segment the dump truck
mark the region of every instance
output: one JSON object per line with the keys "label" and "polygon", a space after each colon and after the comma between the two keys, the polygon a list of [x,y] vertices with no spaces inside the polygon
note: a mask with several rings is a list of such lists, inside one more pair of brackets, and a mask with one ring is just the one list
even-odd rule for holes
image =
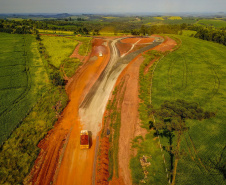
{"label": "dump truck", "polygon": [[89,135],[87,130],[81,130],[80,135],[80,149],[89,149]]}

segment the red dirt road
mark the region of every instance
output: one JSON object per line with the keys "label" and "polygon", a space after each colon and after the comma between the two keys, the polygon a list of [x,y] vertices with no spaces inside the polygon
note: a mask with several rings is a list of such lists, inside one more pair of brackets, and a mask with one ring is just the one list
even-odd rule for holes
{"label": "red dirt road", "polygon": [[[79,133],[82,128],[79,122],[78,112],[79,106],[84,97],[97,79],[107,64],[110,56],[110,52],[109,48],[106,48],[106,55],[103,55],[103,57],[99,57],[95,60],[90,61],[84,64],[79,70],[66,88],[69,96],[69,102],[67,106],[64,110],[61,117],[55,125],[54,127],[48,134],[39,144],[41,151],[37,159],[28,179],[27,183],[44,185],[48,185],[53,181],[57,184],[77,184],[82,185],[85,179],[86,184],[91,184],[92,171],[92,167],[95,144],[95,139],[93,142],[93,146],[88,150],[80,151],[79,146]],[[100,46],[102,43],[102,39],[98,39],[93,41],[93,51],[91,56],[99,56],[95,52],[96,47]],[[60,155],[64,155],[62,162],[58,171],[58,176],[56,176],[56,170],[59,165],[58,163]],[[65,139],[69,141],[66,148],[64,153],[62,149]],[[87,175],[84,179],[84,174],[89,174]],[[70,165],[70,169],[68,168]],[[53,178],[55,174],[55,178]]]}

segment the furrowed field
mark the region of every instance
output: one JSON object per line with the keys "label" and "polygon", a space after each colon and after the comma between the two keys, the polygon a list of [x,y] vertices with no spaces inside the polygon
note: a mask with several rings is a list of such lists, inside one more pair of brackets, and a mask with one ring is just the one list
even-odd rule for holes
{"label": "furrowed field", "polygon": [[3,142],[25,117],[34,105],[36,101],[38,96],[44,92],[47,84],[49,83],[45,68],[43,64],[37,49],[37,44],[34,36],[30,35],[19,35],[13,34],[0,33],[0,41],[1,39],[0,48],[0,90],[0,145]]}
{"label": "furrowed field", "polygon": [[[175,36],[182,40],[182,46],[176,51],[171,53],[159,62],[155,70],[154,74],[152,92],[152,104],[156,109],[166,100],[174,101],[177,99],[183,99],[190,102],[196,102],[204,109],[216,113],[216,117],[202,121],[192,120],[186,121],[186,124],[190,129],[183,135],[180,147],[181,155],[178,164],[176,176],[176,184],[192,184],[200,184],[211,185],[226,184],[225,179],[225,169],[226,153],[225,144],[226,126],[225,122],[226,118],[225,113],[225,104],[226,100],[225,96],[226,88],[226,76],[225,59],[226,47],[222,45],[185,36]],[[170,157],[168,152],[164,151],[168,169],[170,169]],[[164,137],[160,139],[163,146],[169,146],[168,142],[169,140]],[[177,136],[172,139],[175,146]]]}
{"label": "furrowed field", "polygon": [[[0,89],[1,97],[1,125],[1,139],[5,139],[10,135],[9,139],[5,141],[0,150],[0,184],[23,184],[24,179],[28,174],[40,150],[37,146],[39,142],[53,126],[60,114],[67,104],[68,98],[64,87],[64,83],[61,83],[65,74],[69,77],[73,75],[78,67],[82,63],[76,58],[68,58],[74,50],[77,42],[71,39],[52,36],[43,36],[41,40],[35,40],[35,36],[29,35],[0,34],[2,42],[0,47],[1,55],[1,65],[0,69],[1,79]],[[42,43],[47,41],[46,46]],[[15,129],[16,125],[19,127]],[[62,54],[62,57],[58,57]]]}

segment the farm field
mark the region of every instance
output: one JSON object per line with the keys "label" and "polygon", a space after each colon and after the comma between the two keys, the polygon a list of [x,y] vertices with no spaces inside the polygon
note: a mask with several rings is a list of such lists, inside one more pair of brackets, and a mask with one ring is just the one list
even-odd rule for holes
{"label": "farm field", "polygon": [[[211,185],[224,184],[223,167],[224,169],[226,151],[225,150],[225,137],[226,133],[225,116],[225,99],[226,85],[225,87],[226,78],[225,74],[226,70],[224,66],[226,47],[222,45],[185,36],[175,36],[182,40],[182,46],[176,51],[171,53],[159,62],[155,70],[152,89],[152,103],[154,108],[158,108],[164,101],[168,100],[173,101],[177,99],[183,99],[187,101],[198,103],[205,110],[216,112],[216,117],[207,120],[199,121],[195,120],[185,121],[190,130],[185,133],[181,143],[181,151],[183,151],[183,155],[179,161],[177,169],[176,184],[207,184]],[[170,158],[168,152],[165,151],[165,153],[168,169],[170,166]],[[165,138],[161,138],[162,145],[166,147],[169,146],[168,142]],[[176,143],[176,136],[172,142]]]}
{"label": "farm field", "polygon": [[52,30],[48,30],[38,29],[38,31],[42,34],[57,34],[68,35],[72,35],[75,33],[71,31],[66,31]]}
{"label": "farm field", "polygon": [[43,35],[42,37],[41,35],[42,42],[47,51],[49,56],[50,56],[49,60],[51,64],[57,68],[59,68],[63,61],[70,56],[78,43],[78,42],[69,38],[62,37],[56,36],[47,36]]}
{"label": "farm field", "polygon": [[0,46],[0,54],[1,52],[0,61],[1,59],[0,66],[0,144],[4,141],[25,117],[28,113],[30,109],[34,106],[38,96],[42,94],[45,90],[49,82],[48,77],[46,71],[39,54],[37,48],[35,37],[31,35],[15,35],[4,33],[0,33],[0,37],[1,41]]}
{"label": "farm field", "polygon": [[196,24],[198,24],[208,26],[213,26],[217,28],[226,27],[226,21],[222,20],[207,19],[201,19],[203,20],[199,20]]}

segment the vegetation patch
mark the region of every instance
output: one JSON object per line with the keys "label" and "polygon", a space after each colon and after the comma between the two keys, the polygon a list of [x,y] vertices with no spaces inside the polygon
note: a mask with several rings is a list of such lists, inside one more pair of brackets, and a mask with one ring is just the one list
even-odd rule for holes
{"label": "vegetation patch", "polygon": [[212,26],[216,28],[221,28],[226,27],[226,21],[225,20],[221,20],[209,19],[203,19],[199,20],[196,24],[198,24],[208,26]]}
{"label": "vegetation patch", "polygon": [[121,119],[121,107],[125,91],[124,80],[123,80],[118,84],[120,85],[116,86],[113,92],[113,96],[112,100],[109,100],[107,107],[107,113],[105,116],[104,121],[104,125],[105,129],[103,129],[102,136],[103,137],[104,135],[108,135],[110,144],[109,153],[108,152],[109,162],[109,176],[108,180],[112,180],[112,179],[114,175],[117,179],[119,177],[118,174],[119,167],[117,166],[119,165],[118,160],[119,140],[120,133]]}
{"label": "vegetation patch", "polygon": [[51,64],[57,68],[59,68],[63,61],[71,55],[78,42],[74,41],[74,40],[63,37],[47,36],[43,35],[42,37],[41,35],[42,42],[48,53],[49,57],[50,64]]}
{"label": "vegetation patch", "polygon": [[[38,42],[35,41],[35,37],[31,35],[12,35],[3,33],[6,40],[5,45],[6,55],[9,51],[11,57],[6,60],[5,65],[7,61],[11,62],[10,69],[14,63],[13,72],[11,68],[8,75],[17,75],[17,73],[30,72],[30,90],[28,94],[31,93],[32,99],[28,99],[28,102],[26,98],[20,100],[20,106],[15,109],[19,112],[14,111],[15,116],[12,116],[12,118],[17,118],[16,116],[21,114],[19,111],[26,111],[25,117],[22,115],[19,127],[13,131],[9,139],[2,145],[0,153],[0,184],[22,184],[24,179],[32,167],[34,162],[38,155],[39,151],[37,145],[41,139],[43,139],[49,130],[52,129],[55,122],[66,105],[68,100],[64,87],[64,83],[62,80],[62,72],[54,66],[50,64],[49,59],[48,51],[40,41],[39,35],[35,36]],[[63,62],[65,69],[65,73],[69,76],[73,75],[73,71],[81,64],[77,59],[66,59]],[[11,87],[9,92],[18,96],[17,89]],[[16,42],[17,44],[10,43],[6,45],[9,40]],[[12,58],[12,52],[15,52],[14,56],[19,58]],[[20,51],[26,58],[20,56]],[[20,80],[23,80],[22,76],[18,76]],[[38,52],[38,50],[41,54],[41,59]],[[30,41],[30,45],[28,45],[28,41]],[[20,107],[23,105],[27,105],[24,107]],[[1,68],[6,66],[1,65]],[[71,41],[68,39],[64,41]]]}
{"label": "vegetation patch", "polygon": [[69,58],[67,59],[66,59],[63,61],[62,68],[63,71],[67,77],[72,77],[75,73],[75,72],[82,63],[81,63],[79,59],[75,58]]}
{"label": "vegetation patch", "polygon": [[67,103],[67,96],[65,90],[60,87],[51,87],[49,91],[42,96],[27,117],[23,121],[20,127],[19,127],[13,132],[11,136],[4,144],[1,150],[0,155],[0,167],[1,165],[0,174],[0,184],[22,184],[23,180],[30,171],[40,151],[40,150],[37,146],[40,140],[44,138],[48,131],[53,128],[53,125],[57,119],[63,109]]}
{"label": "vegetation patch", "polygon": [[167,19],[171,20],[181,20],[183,19],[179,16],[172,16]]}
{"label": "vegetation patch", "polygon": [[20,35],[14,34],[0,33],[1,44],[0,45],[1,58],[0,71],[0,127],[0,144],[9,137],[11,133],[22,121],[27,115],[33,107],[38,99],[48,88],[49,83],[50,83],[43,63],[38,52],[37,45],[36,41],[34,36],[30,35]]}
{"label": "vegetation patch", "polygon": [[82,44],[79,49],[79,53],[81,56],[85,56],[90,52],[92,48],[92,44],[91,43],[92,37],[70,37],[77,41],[83,42],[82,43]]}
{"label": "vegetation patch", "polygon": [[154,17],[155,19],[160,20],[166,20],[162,17]]}
{"label": "vegetation patch", "polygon": [[[199,122],[198,120],[187,120],[186,125],[189,129],[183,135],[181,139],[180,150],[183,154],[177,167],[177,176],[175,182],[177,184],[225,184],[225,166],[223,161],[225,161],[225,142],[226,128],[224,123],[225,117],[225,86],[221,85],[225,83],[225,68],[224,66],[226,47],[222,45],[185,36],[175,36],[182,40],[182,45],[179,50],[172,53],[163,59],[158,65],[155,70],[155,74],[153,78],[152,97],[152,105],[155,107],[159,107],[166,101],[174,102],[177,99],[182,99],[191,102],[195,102],[204,109],[210,112],[216,112],[216,117]],[[162,138],[160,143],[164,146],[169,146],[167,139]],[[167,166],[170,166],[171,161],[170,160],[169,154],[165,153]],[[178,137],[173,137],[173,143],[176,143]]]}

